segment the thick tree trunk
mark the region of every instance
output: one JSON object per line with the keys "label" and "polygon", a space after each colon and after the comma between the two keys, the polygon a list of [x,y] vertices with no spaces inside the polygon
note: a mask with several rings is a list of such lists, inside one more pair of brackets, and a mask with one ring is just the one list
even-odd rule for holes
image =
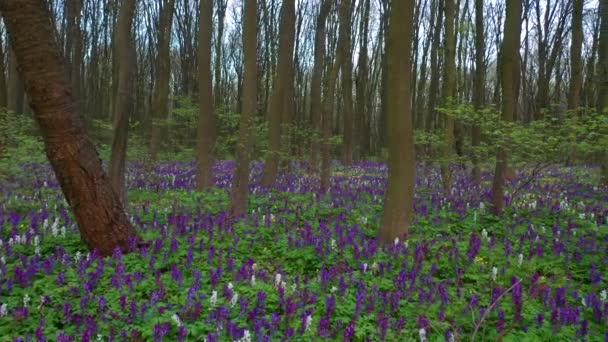
{"label": "thick tree trunk", "polygon": [[[485,61],[484,63],[485,51],[484,24],[483,13],[483,0],[475,0],[475,63],[474,96],[474,101],[475,109],[479,111],[484,107],[485,103]],[[475,184],[479,184],[481,179],[478,156],[476,154],[475,148],[479,147],[481,139],[481,132],[479,124],[474,124],[472,128],[472,141],[473,151],[472,160],[473,164],[472,177]]]}
{"label": "thick tree trunk", "polygon": [[14,48],[10,47],[9,50],[8,66],[9,66],[8,78],[7,101],[7,109],[14,112],[19,114],[23,113],[24,109],[24,86],[22,78],[17,69],[17,58],[14,52]]}
{"label": "thick tree trunk", "polygon": [[[519,86],[518,78],[520,73],[519,62],[519,58],[521,27],[521,20],[522,4],[518,1],[512,1],[507,4],[506,12],[504,37],[501,49],[501,73],[502,107],[502,119],[507,122],[512,122],[516,116],[516,110]],[[505,148],[499,148],[497,152],[497,159],[494,177],[491,192],[493,211],[496,215],[502,215],[505,203],[504,196],[504,186],[508,171],[508,155]]]}
{"label": "thick tree trunk", "polygon": [[385,243],[391,243],[396,238],[406,239],[412,210],[415,176],[415,165],[414,144],[411,111],[411,54],[412,24],[402,18],[411,18],[413,13],[414,1],[410,0],[401,0],[393,3],[391,11],[387,45],[388,78],[387,83],[387,125],[389,156],[388,165],[389,169],[388,178],[388,183],[384,201],[384,208],[379,235],[380,240]]}
{"label": "thick tree trunk", "polygon": [[[321,90],[322,86],[323,64],[325,59],[326,24],[326,20],[331,8],[332,1],[328,0],[324,0],[321,4],[320,10],[317,16],[314,47],[314,60],[313,71],[311,81],[311,85],[310,116],[312,120],[312,126],[316,135],[320,135],[321,128],[322,98],[322,94]],[[316,172],[319,168],[318,158],[320,151],[319,136],[314,136],[312,140],[311,149],[311,163],[312,169]]]}
{"label": "thick tree trunk", "polygon": [[276,182],[281,151],[281,130],[282,124],[288,124],[281,119],[285,112],[285,104],[287,100],[288,87],[293,87],[293,57],[295,26],[295,0],[283,0],[279,40],[279,51],[278,68],[272,89],[269,108],[270,110],[269,117],[270,121],[269,128],[269,151],[265,163],[262,181],[263,186],[271,186]]}
{"label": "thick tree trunk", "polygon": [[242,104],[242,111],[240,125],[240,141],[237,147],[237,163],[233,178],[232,199],[232,205],[231,209],[233,217],[238,217],[246,214],[248,199],[249,177],[249,167],[252,156],[252,146],[254,141],[253,120],[257,107],[257,63],[256,59],[257,55],[257,7],[256,0],[244,0],[243,31],[243,54],[244,68]]}
{"label": "thick tree trunk", "polygon": [[135,6],[135,0],[123,0],[120,11],[117,26],[114,37],[116,59],[118,63],[118,83],[114,112],[114,118],[112,146],[109,175],[113,188],[122,200],[125,206],[127,203],[127,199],[125,185],[125,171],[127,144],[128,140],[129,113],[132,107],[132,95],[133,71],[135,55],[132,38],[132,28]]}
{"label": "thick tree trunk", "polygon": [[198,67],[199,87],[199,106],[198,137],[197,156],[198,162],[196,178],[196,184],[197,190],[203,190],[213,185],[213,176],[212,169],[213,165],[214,137],[214,109],[211,70],[211,48],[212,26],[212,17],[213,5],[212,0],[200,0],[200,19],[199,23],[198,52],[199,63]]}
{"label": "thick tree trunk", "polygon": [[100,160],[92,142],[84,132],[81,119],[74,110],[71,90],[59,47],[53,35],[54,29],[44,0],[27,0],[15,1],[1,0],[0,11],[5,19],[10,39],[32,108],[44,139],[46,152],[63,192],[73,211],[83,240],[91,250],[97,250],[103,255],[111,255],[115,248],[128,249],[130,242],[137,238],[137,234],[131,225],[124,211],[119,198],[102,168]]}

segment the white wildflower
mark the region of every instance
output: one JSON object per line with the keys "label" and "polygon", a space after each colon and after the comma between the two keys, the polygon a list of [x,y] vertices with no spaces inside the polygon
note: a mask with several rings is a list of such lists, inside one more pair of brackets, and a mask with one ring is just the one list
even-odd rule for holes
{"label": "white wildflower", "polygon": [[244,335],[240,342],[250,342],[252,341],[250,332],[248,331],[250,330],[244,330]]}
{"label": "white wildflower", "polygon": [[581,304],[585,307],[587,307],[587,304],[585,299],[584,296],[581,300]]}
{"label": "white wildflower", "polygon": [[403,244],[405,248],[409,248],[409,244],[408,240],[405,240],[403,243]]}
{"label": "white wildflower", "polygon": [[399,239],[397,236],[394,241],[394,245],[397,246],[399,243]]}
{"label": "white wildflower", "polygon": [[103,341],[103,335],[101,334],[97,334],[97,341]]}
{"label": "white wildflower", "polygon": [[330,245],[332,250],[336,250],[336,241],[335,239],[331,239]]}
{"label": "white wildflower", "polygon": [[305,327],[305,332],[306,330],[307,332],[312,324],[312,316],[310,315],[309,314],[306,318]]}
{"label": "white wildflower", "polygon": [[211,307],[215,307],[217,303],[217,291],[213,290],[215,291],[212,291],[212,294],[210,298],[210,303]]}
{"label": "white wildflower", "polygon": [[275,276],[275,287],[277,287],[278,288],[281,284],[281,279],[282,277],[280,273],[277,273]]}
{"label": "white wildflower", "polygon": [[14,240],[15,244],[20,244],[21,242],[21,236],[17,235],[16,235]]}
{"label": "white wildflower", "polygon": [[35,249],[35,255],[40,256],[41,254],[41,250],[39,246],[36,246]]}
{"label": "white wildflower", "polygon": [[235,292],[232,297],[230,301],[230,305],[232,309],[236,304],[237,304],[239,296],[238,297],[238,293]]}
{"label": "white wildflower", "polygon": [[35,235],[33,239],[33,244],[34,246],[38,246],[39,244],[40,239],[38,235]]}
{"label": "white wildflower", "polygon": [[602,290],[600,294],[600,298],[602,301],[606,301],[608,297],[608,293],[606,289],[605,289],[603,290]]}
{"label": "white wildflower", "polygon": [[251,285],[254,286],[256,281],[255,275],[252,275],[251,278]]}
{"label": "white wildflower", "polygon": [[519,254],[518,257],[518,267],[522,267],[521,266],[523,262],[523,254]]}
{"label": "white wildflower", "polygon": [[373,272],[377,272],[379,268],[377,261],[376,263],[375,261],[372,265],[372,270]]}
{"label": "white wildflower", "polygon": [[172,320],[176,323],[177,327],[181,327],[183,325],[181,320],[179,316],[175,313],[172,316]]}
{"label": "white wildflower", "polygon": [[0,317],[3,317],[7,315],[7,304],[5,303],[0,306]]}
{"label": "white wildflower", "polygon": [[492,270],[492,280],[495,281],[496,281],[497,277],[498,270],[497,267],[493,267]]}
{"label": "white wildflower", "polygon": [[427,340],[426,334],[426,330],[424,328],[420,328],[419,330],[419,334],[420,342],[426,342]]}
{"label": "white wildflower", "polygon": [[11,246],[15,243],[14,242],[13,238],[10,238],[8,242],[9,246]]}
{"label": "white wildflower", "polygon": [[255,271],[257,267],[257,263],[253,263],[251,267],[253,271]]}
{"label": "white wildflower", "polygon": [[330,290],[331,293],[334,293],[338,290],[336,286],[332,286],[332,288]]}
{"label": "white wildflower", "polygon": [[232,290],[233,289],[233,285],[230,281],[227,285],[228,289]]}
{"label": "white wildflower", "polygon": [[6,264],[6,260],[4,256],[0,257],[0,259],[1,263],[2,261],[2,264]]}
{"label": "white wildflower", "polygon": [[79,251],[77,251],[74,257],[75,262],[78,263],[81,259],[82,257],[82,253]]}
{"label": "white wildflower", "polygon": [[367,270],[368,264],[367,263],[363,263],[363,272],[364,274]]}
{"label": "white wildflower", "polygon": [[485,208],[485,204],[482,202],[480,202],[479,205],[479,209],[483,211]]}
{"label": "white wildflower", "polygon": [[297,284],[293,283],[295,284],[292,284],[291,288],[292,292],[295,292],[297,288]]}
{"label": "white wildflower", "polygon": [[61,229],[61,233],[62,237],[65,237],[66,235],[66,226],[62,226]]}
{"label": "white wildflower", "polygon": [[483,229],[481,234],[483,239],[488,240],[488,233],[486,229],[485,228]]}
{"label": "white wildflower", "polygon": [[24,307],[28,307],[29,303],[31,300],[31,299],[28,294],[25,294],[24,298],[23,299],[23,303]]}

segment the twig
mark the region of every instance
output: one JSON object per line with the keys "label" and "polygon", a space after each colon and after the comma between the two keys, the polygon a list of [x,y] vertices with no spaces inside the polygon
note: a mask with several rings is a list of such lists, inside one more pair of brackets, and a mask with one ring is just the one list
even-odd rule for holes
{"label": "twig", "polygon": [[490,305],[490,307],[486,310],[481,318],[481,320],[475,325],[475,329],[471,338],[471,341],[473,342],[481,324],[484,322],[487,317],[488,313],[494,308],[504,296],[508,293],[517,285],[521,283],[521,280],[516,281],[514,284],[498,297],[494,303]]}

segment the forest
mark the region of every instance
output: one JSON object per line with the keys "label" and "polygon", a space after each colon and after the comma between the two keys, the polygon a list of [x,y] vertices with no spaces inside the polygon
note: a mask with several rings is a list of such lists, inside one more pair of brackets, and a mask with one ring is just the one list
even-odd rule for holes
{"label": "forest", "polygon": [[87,341],[370,341],[608,341],[608,135],[608,0],[0,0],[0,342]]}

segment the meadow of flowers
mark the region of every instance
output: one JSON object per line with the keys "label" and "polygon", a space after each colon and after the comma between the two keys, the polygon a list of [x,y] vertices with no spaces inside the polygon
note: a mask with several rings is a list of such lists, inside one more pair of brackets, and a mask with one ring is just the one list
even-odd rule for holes
{"label": "meadow of flowers", "polygon": [[125,256],[118,251],[105,260],[88,251],[81,242],[72,216],[47,165],[25,165],[22,176],[0,183],[0,341],[323,341],[493,341],[499,339],[514,341],[608,341],[608,188],[592,186],[593,171],[585,168],[551,168],[531,181],[523,169],[510,186],[509,207],[504,217],[497,218],[488,213],[490,174],[484,174],[480,187],[470,183],[467,171],[457,171],[452,189],[442,189],[438,171],[419,166],[413,223],[409,239],[380,247],[375,239],[381,211],[386,172],[385,164],[368,162],[347,168],[337,165],[329,194],[314,193],[318,180],[299,172],[282,176],[274,190],[257,187],[262,165],[253,165],[249,214],[237,223],[229,220],[227,213],[233,162],[219,162],[215,168],[216,189],[194,193],[194,164],[169,162],[160,164],[150,175],[141,164],[129,165],[129,217],[149,244]]}

